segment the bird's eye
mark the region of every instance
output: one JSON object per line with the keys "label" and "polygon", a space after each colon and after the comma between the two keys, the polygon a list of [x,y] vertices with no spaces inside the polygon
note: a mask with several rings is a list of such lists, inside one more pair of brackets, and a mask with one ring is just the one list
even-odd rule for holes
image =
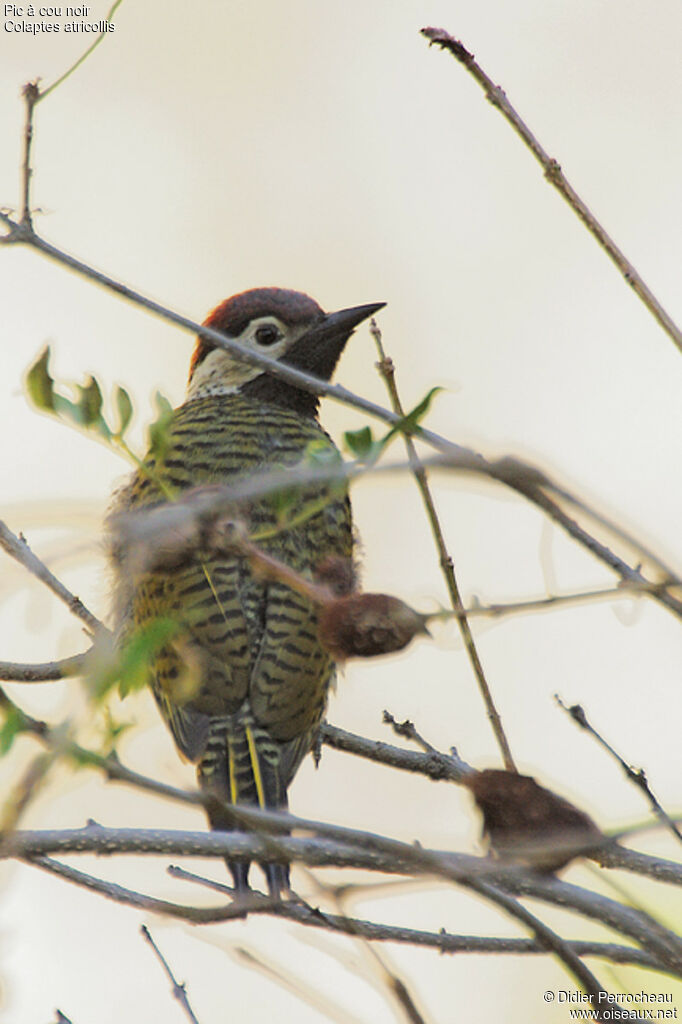
{"label": "bird's eye", "polygon": [[268,347],[274,344],[280,337],[280,333],[276,326],[270,324],[261,326],[255,331],[255,339],[259,345]]}

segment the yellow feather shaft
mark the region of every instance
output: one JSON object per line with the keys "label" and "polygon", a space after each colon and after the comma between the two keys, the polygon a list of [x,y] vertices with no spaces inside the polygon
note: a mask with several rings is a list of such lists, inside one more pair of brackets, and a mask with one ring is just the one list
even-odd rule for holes
{"label": "yellow feather shaft", "polygon": [[228,758],[230,793],[230,799],[232,804],[236,804],[238,800],[238,794],[236,780],[235,763],[233,745],[230,736],[228,732],[226,739]]}
{"label": "yellow feather shaft", "polygon": [[264,809],[266,805],[263,783],[260,768],[259,758],[254,736],[250,725],[246,724],[245,729],[254,780],[257,792],[259,806]]}

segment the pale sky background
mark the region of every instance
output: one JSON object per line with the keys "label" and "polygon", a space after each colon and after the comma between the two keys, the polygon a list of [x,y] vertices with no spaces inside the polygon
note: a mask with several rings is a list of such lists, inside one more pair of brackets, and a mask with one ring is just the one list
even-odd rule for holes
{"label": "pale sky background", "polygon": [[[382,299],[381,327],[408,407],[436,383],[446,386],[428,418],[433,429],[493,456],[515,453],[534,462],[631,530],[679,569],[682,357],[543,177],[538,166],[460,65],[418,35],[423,24],[442,25],[463,41],[508,96],[677,321],[682,322],[682,128],[680,124],[682,8],[677,0],[491,0],[419,3],[402,0],[255,0],[194,4],[125,1],[98,52],[37,110],[34,193],[37,229],[55,244],[196,320],[229,294],[270,283],[308,291],[328,310]],[[306,1024],[328,1017],[235,958],[242,945],[324,994],[343,1020],[382,1024],[401,1019],[355,943],[264,919],[199,930],[138,914],[21,865],[0,869],[2,1022],[47,1024],[58,1005],[75,1023],[185,1019],[138,928],[146,920],[205,1024],[231,1019]],[[22,375],[47,340],[53,345],[53,372],[63,380],[94,372],[108,389],[123,382],[137,401],[136,440],[141,447],[155,389],[181,403],[192,338],[30,252],[14,247],[1,251],[1,513],[99,615],[108,605],[97,531],[112,488],[128,470],[118,456],[30,409],[22,393]],[[680,810],[680,623],[654,603],[620,601],[476,624],[480,652],[519,766],[581,805],[607,829],[644,818],[648,808],[614,763],[557,710],[551,695],[583,703],[595,725],[648,777],[664,805]],[[610,574],[508,492],[465,479],[437,480],[437,498],[464,595],[499,601],[610,583]],[[381,710],[412,719],[431,742],[481,767],[499,765],[498,754],[454,627],[400,656],[348,667],[329,708],[332,723],[390,741]],[[318,773],[308,759],[290,792],[293,811],[443,848],[478,851],[478,824],[465,793],[326,751]],[[552,960],[457,956],[387,946],[384,950],[432,1022],[565,1021],[565,1008],[542,1001],[543,990],[576,987]],[[392,592],[427,610],[447,599],[414,486],[406,479],[359,485],[352,496],[363,543],[365,587]],[[92,37],[0,33],[0,205],[17,205],[23,82],[38,75],[49,84],[77,58]],[[104,824],[202,828],[202,815],[62,770],[32,805],[26,827],[77,827],[89,816]],[[75,621],[8,559],[0,560],[0,659],[40,661],[77,652],[87,643]],[[357,902],[359,916],[455,933],[520,934],[516,925],[465,894],[434,886]],[[120,748],[126,764],[179,785],[192,783],[193,771],[180,763],[148,697],[141,696],[118,709],[134,725]],[[165,875],[165,859],[76,860],[86,870],[180,902],[215,900]],[[77,683],[11,688],[30,713],[55,721],[86,707]],[[338,378],[354,390],[386,404],[366,328],[349,344]],[[670,923],[681,915],[669,891],[625,879],[630,892]],[[644,973],[594,966],[610,987],[674,991]],[[364,418],[326,402],[322,420],[337,438]],[[572,917],[539,908],[566,936],[586,938],[600,933]],[[37,747],[24,740],[2,770],[13,779]],[[641,848],[673,856],[672,845],[660,836],[640,840]],[[593,886],[595,877],[578,865],[566,877]],[[311,895],[309,879],[295,872],[294,886]],[[91,20],[103,18],[109,5],[95,4]],[[223,879],[222,864],[202,865]]]}

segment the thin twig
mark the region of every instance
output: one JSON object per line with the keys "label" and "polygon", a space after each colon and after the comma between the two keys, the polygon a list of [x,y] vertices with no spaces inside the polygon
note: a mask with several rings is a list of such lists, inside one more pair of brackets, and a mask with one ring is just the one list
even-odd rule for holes
{"label": "thin twig", "polygon": [[[51,854],[80,853],[193,856],[265,861],[299,861],[312,866],[354,867],[387,873],[438,877],[480,892],[479,882],[513,894],[533,897],[577,910],[631,937],[667,964],[670,969],[682,974],[682,942],[673,933],[645,914],[595,893],[524,870],[515,865],[499,865],[488,859],[425,849],[370,834],[371,846],[367,842],[367,833],[357,832],[354,842],[315,837],[283,836],[277,839],[277,853],[272,834],[262,837],[252,832],[190,832],[178,830],[111,828],[91,824],[81,829],[18,831],[7,837],[0,856],[31,859]],[[671,864],[671,874],[682,882],[682,868]],[[281,815],[284,821],[297,820],[293,816]],[[486,891],[485,898],[495,900]],[[269,819],[278,817],[270,812]]]}
{"label": "thin twig", "polygon": [[22,91],[26,106],[26,114],[24,132],[24,154],[22,166],[22,210],[21,225],[28,230],[32,231],[31,205],[30,200],[31,180],[33,173],[30,158],[33,135],[33,112],[40,95],[37,81],[26,83]]}
{"label": "thin twig", "polygon": [[[139,293],[60,250],[37,235],[30,223],[16,222],[5,211],[0,211],[0,220],[9,231],[0,242],[27,244],[37,249],[47,256],[178,326],[202,337],[247,363],[259,367],[273,376],[308,392],[327,397],[365,412],[394,426],[399,425],[401,418],[394,412],[385,409],[353,393],[343,386],[324,381],[246,347],[212,328],[200,325],[143,296]],[[622,529],[612,524],[563,488],[557,487],[544,473],[515,459],[507,458],[491,463],[479,454],[455,444],[418,425],[413,434],[452,458],[464,459],[473,471],[484,473],[513,489],[538,506],[571,536],[626,580],[648,583],[637,568],[631,566],[576,523],[546,492],[553,490],[558,498],[568,502],[630,544],[634,544],[667,578],[673,575],[640,544],[632,541]],[[682,618],[682,602],[666,591],[652,595],[661,603]],[[31,116],[33,107],[27,107],[27,114]]]}
{"label": "thin twig", "polygon": [[602,1000],[607,991],[571,948],[568,943],[525,907],[512,897],[486,882],[476,879],[470,887],[503,909],[510,915],[526,925],[533,933],[537,942],[555,954],[591,1000],[593,1020],[613,1020],[613,1008],[618,1007],[619,1015],[619,1019],[627,1019],[631,1015],[619,1008],[617,1001],[607,996],[606,1006],[609,1012],[605,1017],[602,1012]]}
{"label": "thin twig", "polygon": [[[516,770],[510,747],[490,689],[465,611],[456,577],[453,560],[447,548],[444,535],[433,497],[428,483],[426,471],[422,464],[413,441],[407,432],[403,431],[403,438],[412,472],[420,493],[439,558],[439,562],[462,637],[492,729],[501,752],[505,768],[509,771]],[[385,383],[393,410],[403,419],[405,414],[397,386],[393,361],[386,355],[380,329],[373,318],[370,329],[379,353],[378,370]]]}
{"label": "thin twig", "polygon": [[530,598],[507,602],[474,603],[468,606],[465,610],[468,617],[486,617],[497,618],[521,613],[565,608],[577,604],[624,598],[632,599],[655,590],[659,591],[666,588],[669,584],[661,583],[650,584],[624,580],[615,586],[601,588],[590,590],[582,590],[561,594],[550,594],[541,598]]}
{"label": "thin twig", "polygon": [[[479,474],[509,486],[543,509],[549,517],[592,552],[594,556],[619,575],[626,585],[649,595],[682,618],[682,601],[670,591],[682,586],[682,579],[624,531],[557,487],[546,477],[526,464],[510,458],[488,462],[473,452],[461,449],[420,461],[428,469]],[[328,466],[300,464],[293,467],[255,472],[243,481],[228,485],[214,486],[192,491],[192,498],[125,515],[125,528],[129,541],[143,543],[158,536],[159,530],[178,527],[188,520],[233,513],[235,502],[264,496],[279,489],[299,485],[343,482],[349,484],[361,476],[383,476],[411,469],[409,461],[368,466],[358,462],[340,463]],[[644,578],[640,564],[631,566],[585,530],[545,493],[545,489],[556,490],[567,503],[572,504],[617,536],[651,563],[661,578],[655,581]]]}
{"label": "thin twig", "polygon": [[143,936],[153,949],[171,983],[173,996],[180,1004],[189,1020],[194,1024],[199,1024],[189,1002],[186,991],[185,983],[179,983],[176,979],[170,967],[153,938],[146,925],[143,924],[140,929]]}
{"label": "thin twig", "polygon": [[423,774],[435,781],[449,781],[458,782],[474,769],[460,758],[454,752],[448,755],[436,751],[428,754],[408,750],[380,741],[372,740],[347,731],[325,722],[319,729],[320,742],[335,749],[347,752],[384,765],[402,770]]}
{"label": "thin twig", "polygon": [[[80,67],[107,35],[108,33],[105,31],[100,33],[73,65],[49,86],[40,93],[39,100],[45,99],[52,91],[56,89]],[[113,15],[122,2],[122,0],[115,0],[115,1],[105,16],[104,20],[109,23]]]}
{"label": "thin twig", "polygon": [[264,913],[275,907],[276,899],[256,893],[241,894],[229,903],[211,907],[196,907],[156,898],[96,877],[46,856],[26,857],[24,863],[36,867],[81,887],[97,893],[113,901],[152,913],[163,915],[197,925],[218,923],[246,918],[250,913]]}
{"label": "thin twig", "polygon": [[[131,770],[122,764],[115,753],[104,756],[66,739],[58,732],[54,733],[47,724],[26,714],[0,689],[0,708],[10,709],[22,718],[21,728],[78,763],[100,768],[110,780],[125,783],[168,799],[191,805],[205,807],[209,798],[200,790],[183,790]],[[320,729],[321,741],[333,747],[390,767],[422,774],[432,779],[458,782],[473,770],[453,752],[449,756],[438,752],[423,754],[365,738],[325,723]],[[282,832],[295,828],[303,828],[316,834],[369,845],[380,838],[368,833],[253,807],[227,805],[224,812],[231,813],[236,823],[254,828],[267,827]],[[682,885],[682,868],[671,861],[642,854],[611,845],[610,841],[632,831],[627,829],[609,838],[607,845],[595,849],[592,857],[604,866],[622,868],[664,882]],[[479,871],[484,864],[486,873],[505,874],[514,868],[501,869],[494,861],[479,862]]]}
{"label": "thin twig", "polygon": [[622,274],[625,280],[652,314],[680,351],[682,351],[682,332],[645,283],[637,271],[567,180],[558,161],[549,155],[509,101],[504,91],[491,80],[464,45],[445,30],[436,28],[425,28],[420,31],[429,41],[430,46],[434,44],[448,51],[462,64],[482,88],[491,104],[496,107],[533,154],[543,168],[546,180],[555,188],[577,215]]}
{"label": "thin twig", "polygon": [[108,630],[85,606],[80,599],[72,594],[64,585],[31,550],[26,541],[21,537],[17,537],[7,526],[4,522],[0,521],[0,546],[12,557],[43,583],[65,604],[73,614],[84,622],[90,632],[94,635],[99,633],[108,634]]}
{"label": "thin twig", "polygon": [[619,764],[627,777],[643,792],[651,805],[654,812],[664,826],[670,830],[678,840],[682,841],[682,833],[674,821],[668,814],[662,806],[651,789],[645,772],[643,768],[636,769],[629,765],[589,722],[582,706],[578,704],[569,706],[565,704],[559,696],[555,693],[555,699],[558,705],[572,718],[575,723],[590,734]]}
{"label": "thin twig", "polygon": [[[365,952],[372,960],[378,972],[382,993],[385,988],[404,1013],[408,1024],[426,1024],[425,1018],[417,1006],[407,984],[389,964],[382,954],[363,936],[356,932],[356,937],[363,945]],[[352,919],[346,910],[349,888],[345,886],[334,886],[326,884],[316,877],[313,872],[307,871],[307,877],[325,898],[332,901],[338,912],[337,916],[350,923]]]}
{"label": "thin twig", "polygon": [[425,739],[417,730],[413,722],[407,719],[401,722],[397,721],[391,712],[383,710],[383,722],[391,726],[396,735],[403,737],[414,742],[421,747],[424,752],[428,754],[439,753],[436,748]]}
{"label": "thin twig", "polygon": [[[645,584],[629,583],[624,581],[616,586],[561,594],[554,594],[541,598],[529,598],[511,602],[473,603],[465,609],[467,617],[484,617],[499,618],[519,613],[560,609],[577,603],[624,598],[632,599],[664,589],[668,584]],[[11,682],[40,683],[78,677],[84,672],[88,656],[92,654],[93,648],[88,651],[59,660],[45,663],[21,663],[0,661],[0,680]]]}
{"label": "thin twig", "polygon": [[[331,914],[297,901],[281,901],[272,908],[262,910],[307,926],[325,928],[375,941],[386,941],[411,944],[437,949],[443,953],[544,954],[548,951],[533,939],[507,938],[451,934],[444,928],[437,932],[429,932],[397,926],[380,924],[360,919]],[[659,968],[660,962],[649,953],[630,947],[607,943],[572,941],[569,944],[579,956],[599,956],[616,962],[645,964]],[[200,884],[217,892],[234,895],[232,887],[171,864],[167,870],[171,876]],[[261,903],[266,905],[267,897],[258,896]],[[260,912],[256,908],[248,912]]]}
{"label": "thin twig", "polygon": [[[332,915],[298,901],[281,901],[258,893],[240,894],[239,900],[219,907],[196,907],[157,899],[98,878],[48,857],[32,857],[25,862],[117,902],[151,912],[186,920],[197,925],[245,918],[250,914],[270,914],[307,926],[334,931],[343,934],[359,935],[371,941],[386,941],[436,949],[442,953],[481,953],[523,955],[547,953],[547,949],[531,939],[457,935],[442,929],[437,933]],[[630,963],[665,971],[670,969],[648,951],[611,943],[572,940],[568,944],[578,956],[596,956],[618,963]],[[233,888],[177,866],[170,866],[167,871],[174,877],[198,883],[234,899],[237,894]]]}
{"label": "thin twig", "polygon": [[[149,299],[60,250],[37,235],[33,229],[13,220],[7,213],[0,211],[0,220],[8,230],[8,234],[0,238],[0,243],[28,244],[56,261],[184,329],[209,340],[218,347],[280,379],[310,393],[317,394],[358,409],[393,426],[399,425],[400,417],[338,384],[332,384],[247,348],[225,335],[188,319]],[[436,449],[460,460],[461,468],[466,464],[469,471],[485,474],[518,492],[540,508],[572,537],[624,579],[645,584],[652,582],[645,579],[638,567],[633,567],[578,525],[547,495],[546,490],[552,490],[626,542],[644,552],[644,547],[577,498],[553,483],[547,475],[517,459],[506,459],[490,462],[477,453],[453,443],[430,430],[417,426],[413,434]],[[654,599],[682,618],[682,602],[664,590],[651,592]],[[673,574],[659,560],[646,553],[666,578],[673,578]]]}
{"label": "thin twig", "polygon": [[29,804],[42,787],[50,770],[54,764],[58,755],[52,751],[47,751],[41,753],[31,761],[21,778],[13,786],[11,793],[5,801],[0,818],[0,851],[4,841],[4,837],[12,832],[16,827]]}

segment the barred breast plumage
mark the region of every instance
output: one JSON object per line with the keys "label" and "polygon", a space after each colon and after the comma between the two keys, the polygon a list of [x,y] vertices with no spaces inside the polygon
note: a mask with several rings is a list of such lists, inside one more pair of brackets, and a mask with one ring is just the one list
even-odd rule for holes
{"label": "barred breast plumage", "polygon": [[[129,591],[119,627],[126,634],[160,617],[177,624],[172,637],[153,659],[150,678],[154,695],[183,755],[197,763],[200,785],[220,798],[209,814],[212,828],[235,827],[220,805],[244,803],[273,808],[287,807],[287,788],[312,743],[323,715],[335,665],[317,637],[317,610],[308,599],[281,583],[255,578],[245,557],[234,554],[198,554],[175,570],[156,570],[122,583]],[[162,458],[149,457],[118,500],[117,508],[140,510],[204,485],[226,484],[257,472],[301,462],[311,441],[334,447],[317,420],[317,396],[288,385],[200,340],[193,359],[187,402],[174,412]],[[328,379],[354,326],[380,306],[363,307],[328,316],[307,296],[278,289],[257,289],[226,300],[206,323],[292,365]],[[272,496],[240,503],[238,513],[260,548],[309,578],[328,556],[351,559],[353,542],[350,506],[347,497],[326,485],[315,484],[295,491],[286,513],[291,525],[282,527]],[[264,867],[272,893],[289,887],[288,868],[274,864]],[[248,864],[229,863],[237,888],[247,888]],[[116,557],[113,569],[121,575],[123,562]]]}

